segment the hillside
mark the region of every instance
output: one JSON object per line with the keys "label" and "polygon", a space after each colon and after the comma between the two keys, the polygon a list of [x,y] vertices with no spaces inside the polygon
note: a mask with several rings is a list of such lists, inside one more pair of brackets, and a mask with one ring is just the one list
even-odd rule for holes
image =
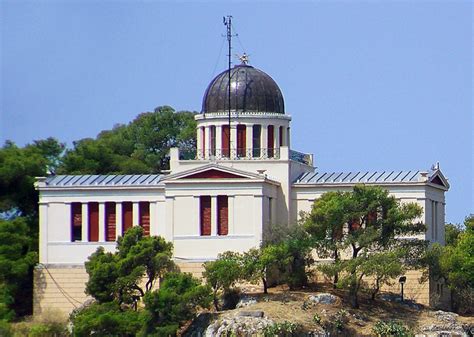
{"label": "hillside", "polygon": [[[374,327],[378,321],[386,322],[397,321],[409,329],[409,334],[420,334],[428,336],[437,336],[444,332],[449,333],[453,336],[462,336],[470,330],[474,332],[474,317],[462,316],[452,313],[432,310],[409,302],[404,304],[380,299],[372,301],[362,295],[359,309],[352,309],[346,301],[344,292],[320,285],[310,287],[301,291],[290,291],[282,287],[270,289],[268,296],[247,288],[239,305],[244,304],[240,308],[212,313],[203,313],[189,326],[182,332],[183,336],[195,336],[207,332],[206,336],[223,336],[232,335],[241,336],[261,334],[262,328],[270,324],[288,322],[285,327],[296,330],[293,335],[304,335],[321,336],[329,332],[331,336],[374,336]],[[206,329],[210,323],[213,327],[215,332],[211,333],[212,328]],[[263,317],[251,317],[261,316],[263,311]]]}

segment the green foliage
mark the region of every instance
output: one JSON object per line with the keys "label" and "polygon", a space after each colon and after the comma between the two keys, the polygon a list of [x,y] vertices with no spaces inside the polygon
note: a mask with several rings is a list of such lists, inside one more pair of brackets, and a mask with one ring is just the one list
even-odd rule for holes
{"label": "green foliage", "polygon": [[10,337],[13,336],[11,325],[7,320],[0,319],[0,336],[6,337]]}
{"label": "green foliage", "polygon": [[181,323],[194,317],[199,308],[208,308],[212,300],[212,296],[210,287],[205,285],[201,285],[200,281],[187,273],[170,273],[165,277],[163,282],[158,290],[146,294],[144,300],[146,313],[145,316],[145,334],[167,335],[175,335]]}
{"label": "green foliage", "polygon": [[13,142],[7,141],[0,150],[0,212],[16,210],[22,215],[35,219],[37,215],[37,208],[38,194],[34,187],[35,176],[44,176],[49,172],[54,172],[59,162],[59,158],[65,146],[53,138],[49,138],[45,140],[39,140],[22,148],[17,147]]}
{"label": "green foliage", "polygon": [[52,337],[69,336],[67,328],[65,324],[57,323],[34,323],[30,328],[28,334],[29,337],[41,337],[50,336]]}
{"label": "green foliage", "polygon": [[451,245],[443,246],[436,244],[432,245],[425,257],[427,265],[429,266],[430,275],[436,279],[444,278],[452,291],[453,308],[462,313],[468,313],[472,312],[474,305],[474,214],[466,218],[464,223],[465,229],[458,234],[456,240],[453,240]]}
{"label": "green foliage", "polygon": [[240,254],[234,252],[228,251],[218,255],[216,261],[210,261],[203,264],[204,269],[203,276],[206,280],[207,284],[213,289],[213,300],[215,309],[219,311],[218,298],[218,291],[229,291],[235,284],[238,280],[242,278],[243,273],[241,261],[242,259]]}
{"label": "green foliage", "polygon": [[25,314],[31,304],[31,298],[32,284],[32,280],[31,276],[33,267],[37,261],[37,253],[31,250],[31,245],[30,232],[25,218],[20,217],[10,220],[4,220],[0,219],[0,319],[9,319],[13,318],[13,310],[19,314]]}
{"label": "green foliage", "polygon": [[[144,237],[142,227],[133,227],[127,231],[123,237],[119,238],[115,253],[107,253],[101,246],[90,256],[85,264],[86,270],[90,277],[86,285],[86,293],[92,296],[101,303],[116,301],[120,304],[136,306],[137,302],[144,296],[146,291],[151,290],[157,279],[175,268],[174,264],[171,259],[173,245],[160,237]],[[142,286],[145,275],[145,288]]]}
{"label": "green foliage", "polygon": [[316,312],[313,316],[313,322],[318,325],[321,325],[322,324],[322,320],[321,316],[317,313]]}
{"label": "green foliage", "polygon": [[195,126],[194,113],[184,111],[176,112],[169,105],[156,108],[154,112],[142,113],[127,125],[117,125],[112,130],[102,131],[95,139],[87,138],[74,142],[74,148],[67,151],[63,159],[63,163],[59,169],[60,173],[77,174],[102,174],[119,173],[124,174],[155,173],[168,168],[168,154],[171,147],[179,147],[183,149],[195,149],[196,144],[195,135]]}
{"label": "green foliage", "polygon": [[[314,240],[314,246],[320,257],[334,257],[334,263],[326,264],[319,269],[328,276],[333,277],[338,286],[348,287],[351,303],[354,307],[358,307],[358,294],[361,287],[363,277],[370,274],[375,276],[381,282],[386,282],[391,276],[402,272],[401,266],[402,258],[409,257],[410,263],[416,264],[416,256],[422,246],[418,240],[397,240],[395,237],[417,233],[425,227],[421,223],[413,223],[423,210],[416,204],[401,204],[385,190],[379,187],[370,187],[358,184],[351,192],[328,192],[315,202],[310,213],[303,217],[304,226]],[[339,259],[339,252],[348,250],[352,252],[350,259],[344,260]],[[384,266],[388,261],[390,266]]]}
{"label": "green foliage", "polygon": [[445,242],[446,246],[456,246],[459,236],[464,230],[459,224],[452,224],[450,223],[445,225]]}
{"label": "green foliage", "polygon": [[374,333],[378,336],[383,337],[381,336],[406,337],[413,335],[408,328],[404,326],[401,322],[397,321],[387,321],[389,322],[381,321],[377,321],[372,329]]}
{"label": "green foliage", "polygon": [[77,312],[75,312],[70,316],[73,323],[73,336],[89,336],[93,335],[98,336],[136,336],[142,327],[142,322],[141,313],[131,310],[121,310],[121,309],[117,302],[110,302],[106,303],[95,303]]}
{"label": "green foliage", "polygon": [[279,337],[293,336],[297,336],[301,327],[300,326],[299,324],[287,321],[283,321],[285,322],[278,322],[272,325],[266,326],[263,331],[263,335],[266,337],[281,336]]}

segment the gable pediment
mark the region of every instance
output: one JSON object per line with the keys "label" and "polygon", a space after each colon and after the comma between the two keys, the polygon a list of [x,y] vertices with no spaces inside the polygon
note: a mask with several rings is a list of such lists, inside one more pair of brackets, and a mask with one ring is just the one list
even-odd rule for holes
{"label": "gable pediment", "polygon": [[163,182],[181,182],[190,181],[188,182],[197,181],[204,181],[233,180],[237,180],[242,181],[247,180],[258,181],[267,180],[264,176],[250,172],[239,170],[232,168],[227,167],[214,164],[211,164],[170,175],[163,179]]}
{"label": "gable pediment", "polygon": [[442,171],[436,170],[431,176],[429,180],[432,184],[440,186],[446,189],[449,189],[450,186],[447,180],[441,172]]}
{"label": "gable pediment", "polygon": [[177,179],[243,179],[248,178],[241,175],[216,169],[210,169],[203,171],[185,176]]}

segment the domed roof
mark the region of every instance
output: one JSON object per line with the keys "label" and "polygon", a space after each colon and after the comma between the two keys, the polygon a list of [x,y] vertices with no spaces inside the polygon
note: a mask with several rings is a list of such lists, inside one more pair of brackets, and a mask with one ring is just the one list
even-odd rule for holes
{"label": "domed roof", "polygon": [[[264,112],[284,114],[284,102],[282,94],[276,82],[268,75],[262,71],[246,64],[242,64],[231,68],[231,78],[230,82],[231,88],[231,111],[244,112]],[[228,75],[228,70],[221,73],[214,78],[209,85],[203,97],[202,113],[219,112],[228,112],[228,86],[229,82]]]}

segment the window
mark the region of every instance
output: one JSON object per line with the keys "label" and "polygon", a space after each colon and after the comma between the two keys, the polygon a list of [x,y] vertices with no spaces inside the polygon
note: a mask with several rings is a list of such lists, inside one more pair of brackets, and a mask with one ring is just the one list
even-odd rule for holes
{"label": "window", "polygon": [[80,203],[72,203],[71,206],[71,240],[72,242],[77,241],[81,241],[82,239],[82,204]]}
{"label": "window", "polygon": [[133,206],[131,202],[123,202],[122,205],[122,235],[130,228],[133,226]]}
{"label": "window", "polygon": [[211,126],[210,129],[210,154],[213,156],[217,155],[216,154],[216,128],[215,126]]}
{"label": "window", "polygon": [[218,235],[227,235],[228,233],[228,197],[226,196],[218,196],[217,199],[217,206],[218,210],[217,217],[217,231]]}
{"label": "window", "polygon": [[87,240],[91,242],[95,242],[99,241],[99,206],[97,202],[89,202],[88,205],[88,220],[89,236],[89,240]]}
{"label": "window", "polygon": [[205,128],[203,127],[201,127],[201,146],[202,156],[204,156],[205,155],[206,141]]}
{"label": "window", "polygon": [[106,202],[105,205],[105,219],[106,241],[115,241],[116,239],[116,206],[115,202]]}
{"label": "window", "polygon": [[237,125],[237,156],[240,157],[245,157],[246,155],[246,125]]}
{"label": "window", "polygon": [[253,125],[253,134],[252,139],[253,157],[259,157],[261,156],[260,152],[261,154],[261,125]]}
{"label": "window", "polygon": [[200,199],[200,235],[203,236],[207,236],[211,235],[211,219],[212,215],[211,210],[211,197],[209,196],[201,196]]}
{"label": "window", "polygon": [[269,125],[267,129],[267,138],[268,158],[273,158],[274,156],[274,127],[273,125]]}
{"label": "window", "polygon": [[222,125],[221,137],[222,151],[222,156],[225,157],[229,157],[230,153],[230,145],[229,139],[230,141],[229,125]]}
{"label": "window", "polygon": [[285,145],[283,142],[283,128],[281,125],[279,128],[279,141],[280,147],[282,146],[286,146]]}
{"label": "window", "polygon": [[140,202],[139,205],[139,224],[143,229],[144,235],[149,237],[150,233],[150,203],[148,202]]}

